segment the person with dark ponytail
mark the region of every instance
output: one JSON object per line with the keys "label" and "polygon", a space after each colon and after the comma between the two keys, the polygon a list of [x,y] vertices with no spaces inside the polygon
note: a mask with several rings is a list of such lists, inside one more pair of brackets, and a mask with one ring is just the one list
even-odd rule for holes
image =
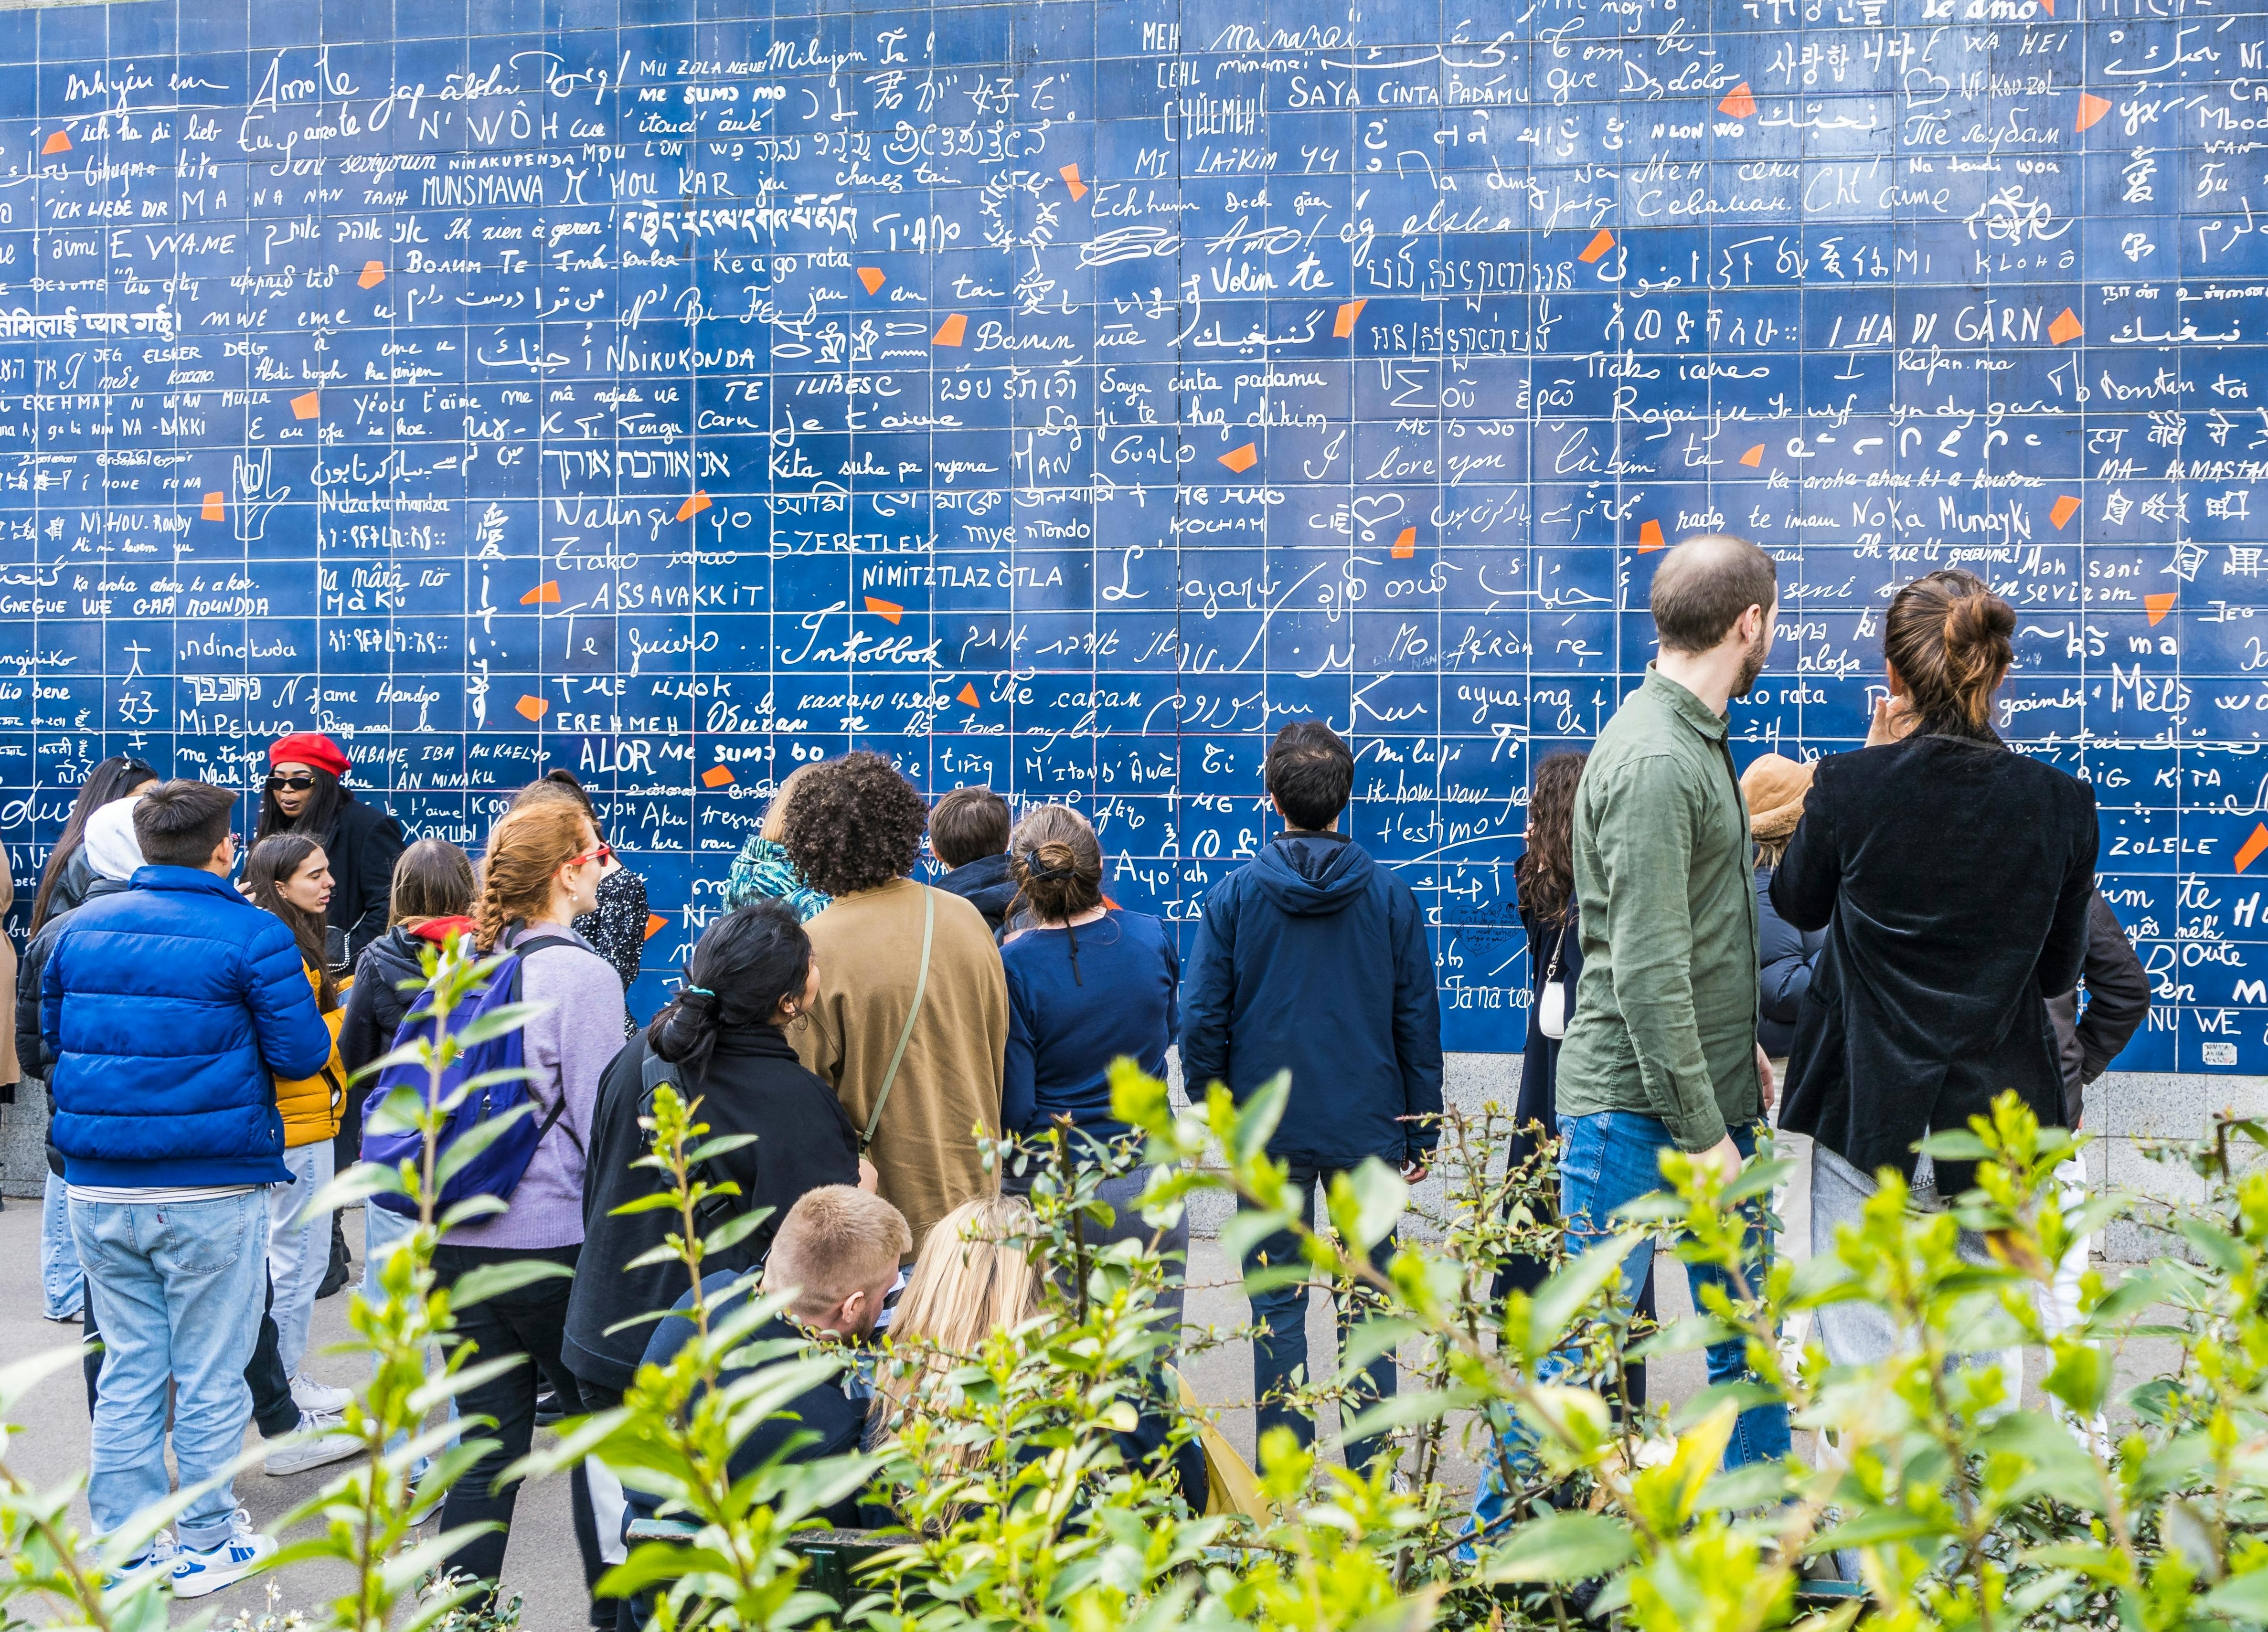
{"label": "person with dark ponytail", "polygon": [[[1158,918],[1108,905],[1101,890],[1102,860],[1098,837],[1084,815],[1053,804],[1031,809],[1010,834],[1008,856],[1018,893],[1005,908],[1007,920],[1024,923],[1001,949],[1010,1003],[1001,1120],[1008,1135],[1031,1144],[1064,1125],[1073,1159],[1092,1163],[1103,1149],[1135,1137],[1112,1114],[1109,1074],[1114,1060],[1130,1056],[1153,1077],[1164,1077],[1166,1053],[1176,1033],[1180,965],[1171,936]],[[1095,1243],[1155,1234],[1133,1205],[1147,1183],[1148,1171],[1140,1168],[1104,1183],[1099,1193],[1116,1214],[1116,1224],[1090,1237]],[[1168,1261],[1187,1257],[1187,1215],[1158,1237]],[[1028,1153],[1002,1178],[1010,1193],[1028,1192],[1035,1158]],[[1164,1300],[1177,1332],[1182,1294],[1178,1279]]]}
{"label": "person with dark ponytail", "polygon": [[289,832],[314,840],[328,856],[335,887],[325,915],[333,943],[328,960],[335,967],[350,967],[364,946],[385,931],[393,870],[405,845],[401,824],[379,805],[360,800],[341,783],[351,764],[332,738],[319,732],[298,732],[279,738],[269,749],[269,772],[263,787],[254,843]]}
{"label": "person with dark ponytail", "polygon": [[697,1221],[705,1234],[730,1217],[768,1209],[766,1219],[731,1247],[703,1261],[705,1271],[749,1269],[763,1261],[777,1227],[801,1195],[823,1185],[873,1185],[873,1170],[858,1156],[856,1131],[834,1090],[799,1063],[787,1032],[802,1025],[820,988],[810,941],[791,905],[762,897],[711,923],[697,944],[675,998],[608,1065],[595,1102],[585,1200],[585,1241],[580,1269],[570,1296],[562,1354],[591,1409],[607,1408],[627,1389],[653,1332],[637,1317],[666,1312],[688,1288],[680,1263],[636,1263],[682,1224],[674,1210],[616,1215],[623,1205],[668,1190],[667,1175],[633,1164],[650,1150],[651,1134],[638,1124],[664,1080],[698,1108],[711,1137],[748,1135],[755,1139],[704,1164],[709,1181],[738,1185],[739,1195],[714,1201]]}
{"label": "person with dark ponytail", "polygon": [[[1822,760],[1769,890],[1774,908],[1796,930],[1827,931],[1793,1038],[1780,1125],[1815,1140],[1811,1195],[1813,1252],[1832,1253],[1837,1224],[1858,1221],[1866,1200],[1893,1176],[1909,1185],[1918,1205],[1945,1206],[1971,1186],[1975,1165],[1918,1157],[1915,1146],[1931,1131],[1961,1130],[2003,1090],[2014,1089],[2048,1126],[2065,1122],[2064,1083],[2046,1003],[2078,982],[2086,953],[2098,827],[2091,788],[2044,763],[2008,751],[1994,728],[1995,697],[2012,665],[2015,614],[1977,577],[1958,570],[1927,574],[1899,591],[1884,618],[1885,686],[1865,748]],[[1867,1363],[1889,1355],[1899,1335],[1879,1309],[1844,1303],[1818,1311],[1818,1332],[1831,1363]],[[1962,1250],[1984,1262],[1984,1244],[1964,1233]]]}

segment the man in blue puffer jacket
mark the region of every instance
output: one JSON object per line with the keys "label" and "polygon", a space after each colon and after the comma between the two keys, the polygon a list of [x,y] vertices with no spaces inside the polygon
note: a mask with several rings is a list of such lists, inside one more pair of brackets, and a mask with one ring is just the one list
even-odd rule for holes
{"label": "man in blue puffer jacket", "polygon": [[[40,1028],[53,1063],[51,1138],[63,1157],[70,1225],[107,1352],[92,1433],[89,1502],[98,1529],[107,1533],[169,1494],[166,1454],[166,1383],[175,1385],[172,1442],[183,1489],[215,1478],[239,1452],[252,1401],[244,1377],[262,1309],[269,1209],[263,1187],[291,1181],[272,1079],[312,1076],[328,1060],[331,1044],[288,926],[244,899],[232,885],[233,793],[197,781],[171,781],[144,796],[133,818],[144,861],[126,891],[86,902],[55,944],[42,976]],[[201,1597],[247,1575],[276,1550],[275,1540],[254,1533],[224,1480],[180,1514],[179,1543],[163,1532],[128,1570],[167,1570],[178,1597]]]}
{"label": "man in blue puffer jacket", "polygon": [[[1321,721],[1284,726],[1265,755],[1264,783],[1288,827],[1248,864],[1222,878],[1208,895],[1181,994],[1181,1061],[1193,1098],[1218,1079],[1241,1102],[1283,1069],[1291,1071],[1290,1098],[1267,1150],[1288,1164],[1303,1223],[1311,1219],[1315,1188],[1374,1156],[1413,1182],[1423,1175],[1440,1133],[1421,1120],[1441,1112],[1442,1057],[1434,965],[1423,913],[1410,886],[1337,829],[1351,791],[1354,765],[1348,746]],[[1313,1422],[1280,1401],[1307,1357],[1307,1281],[1253,1293],[1253,1316],[1268,1329],[1253,1342],[1259,1430],[1284,1425],[1303,1444],[1312,1443]],[[1394,1394],[1396,1366],[1390,1349],[1370,1363],[1359,1397]],[[1251,1256],[1278,1266],[1300,1262],[1296,1238],[1281,1232],[1260,1242]],[[1349,1466],[1392,1452],[1388,1438],[1346,1445]]]}

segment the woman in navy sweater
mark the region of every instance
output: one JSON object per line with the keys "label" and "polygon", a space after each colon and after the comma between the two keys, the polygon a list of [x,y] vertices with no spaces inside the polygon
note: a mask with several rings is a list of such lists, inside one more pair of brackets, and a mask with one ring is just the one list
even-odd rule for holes
{"label": "woman in navy sweater", "polygon": [[[1100,842],[1086,819],[1064,805],[1046,805],[1030,811],[1011,835],[1010,856],[1020,893],[1008,918],[1026,911],[1030,923],[1002,948],[1011,1011],[1001,1116],[1007,1134],[1028,1142],[1044,1137],[1059,1121],[1068,1122],[1073,1155],[1092,1161],[1106,1147],[1135,1136],[1110,1114],[1109,1065],[1120,1056],[1131,1057],[1153,1077],[1164,1077],[1167,1048],[1177,1030],[1178,960],[1171,937],[1159,919],[1109,906],[1102,894]],[[1148,1176],[1140,1170],[1105,1183],[1099,1195],[1115,1209],[1118,1222],[1095,1242],[1154,1234],[1133,1209]],[[1170,1262],[1186,1259],[1186,1217],[1156,1236]],[[1028,1190],[1033,1163],[1003,1176],[1010,1192]],[[1183,1293],[1177,1273],[1164,1301],[1178,1327]]]}

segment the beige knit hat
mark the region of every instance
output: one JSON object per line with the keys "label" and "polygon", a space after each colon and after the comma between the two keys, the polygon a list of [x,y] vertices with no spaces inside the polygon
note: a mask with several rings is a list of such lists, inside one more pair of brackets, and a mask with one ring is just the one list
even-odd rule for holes
{"label": "beige knit hat", "polygon": [[1793,831],[1802,815],[1805,798],[1813,777],[1815,762],[1797,762],[1777,754],[1767,753],[1753,761],[1741,777],[1741,786],[1749,810],[1752,837],[1760,842],[1772,842],[1786,838]]}

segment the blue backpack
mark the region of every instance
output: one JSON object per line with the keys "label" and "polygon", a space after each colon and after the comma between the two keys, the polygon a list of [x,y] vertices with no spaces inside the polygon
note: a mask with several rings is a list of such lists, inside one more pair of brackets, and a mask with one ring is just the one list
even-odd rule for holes
{"label": "blue backpack", "polygon": [[[537,1150],[565,1109],[563,1094],[541,1117],[522,1116],[443,1184],[436,1206],[436,1217],[456,1203],[481,1195],[508,1200]],[[403,1160],[422,1160],[423,1136],[416,1129],[373,1133],[370,1119],[393,1092],[407,1085],[434,1104],[431,1077],[424,1066],[414,1061],[387,1066],[365,1099],[362,1159],[397,1168]],[[556,936],[530,938],[516,944],[485,983],[457,1005],[449,1017],[449,1032],[456,1035],[482,1016],[521,1000],[521,977],[526,957],[547,947],[576,945],[577,941]],[[444,1153],[476,1125],[536,1100],[525,1077],[488,1084],[468,1096],[450,1114],[439,1134],[439,1150]],[[522,1032],[517,1029],[464,1049],[442,1074],[438,1098],[446,1099],[468,1078],[525,1066]],[[434,1035],[431,989],[418,996],[393,1040],[394,1048]],[[387,1211],[414,1218],[419,1210],[409,1196],[383,1191],[369,1198]]]}

